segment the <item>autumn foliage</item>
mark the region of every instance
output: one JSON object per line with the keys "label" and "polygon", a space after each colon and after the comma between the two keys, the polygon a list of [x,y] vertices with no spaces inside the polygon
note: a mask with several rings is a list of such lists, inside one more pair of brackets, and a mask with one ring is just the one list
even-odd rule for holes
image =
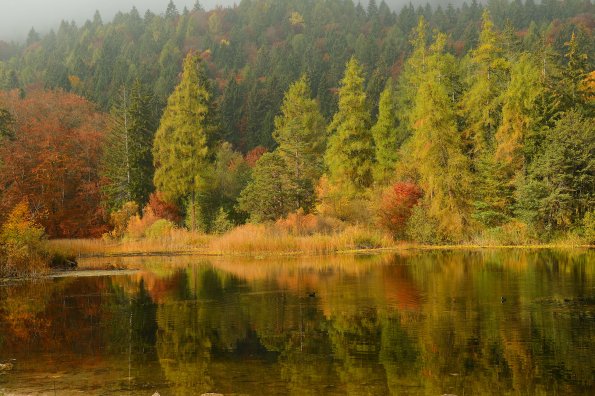
{"label": "autumn foliage", "polygon": [[6,214],[22,200],[26,200],[34,214],[38,217],[50,237],[71,237],[98,236],[107,230],[100,203],[98,167],[106,119],[104,115],[96,111],[95,106],[82,97],[61,91],[38,91],[30,92],[22,99],[18,91],[0,93],[0,106],[8,109],[15,119],[15,136],[0,147],[0,189],[2,196],[0,202],[0,213]]}
{"label": "autumn foliage", "polygon": [[29,210],[29,206],[26,201],[22,201],[13,208],[5,222],[0,229],[0,277],[7,277],[22,276],[45,271],[47,268],[48,256],[44,245],[45,235],[43,227],[38,224]]}
{"label": "autumn foliage", "polygon": [[405,230],[413,208],[418,202],[423,195],[422,191],[416,184],[407,182],[398,182],[384,191],[381,202],[379,212],[379,221],[381,226],[388,230],[396,237],[400,238],[404,237]]}

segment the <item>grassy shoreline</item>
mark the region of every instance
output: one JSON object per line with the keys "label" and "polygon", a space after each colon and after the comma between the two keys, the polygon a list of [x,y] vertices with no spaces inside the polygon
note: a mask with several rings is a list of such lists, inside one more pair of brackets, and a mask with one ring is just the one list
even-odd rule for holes
{"label": "grassy shoreline", "polygon": [[461,250],[484,249],[545,249],[594,248],[595,246],[572,242],[517,244],[483,244],[471,243],[432,245],[401,241],[397,241],[378,231],[353,227],[336,234],[297,235],[272,233],[266,227],[251,226],[236,229],[224,235],[208,235],[182,230],[175,230],[169,235],[156,239],[113,240],[95,239],[63,239],[48,241],[50,250],[66,255],[80,258],[101,257],[151,256],[176,255],[223,256],[280,256],[354,254],[392,252],[410,250]]}

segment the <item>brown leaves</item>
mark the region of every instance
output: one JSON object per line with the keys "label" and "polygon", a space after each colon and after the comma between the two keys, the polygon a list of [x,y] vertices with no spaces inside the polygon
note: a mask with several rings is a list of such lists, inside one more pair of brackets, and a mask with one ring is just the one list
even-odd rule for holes
{"label": "brown leaves", "polygon": [[27,199],[33,212],[43,211],[48,215],[41,221],[51,237],[76,237],[101,234],[106,230],[99,204],[100,200],[97,171],[106,119],[90,102],[76,95],[60,91],[38,91],[29,92],[25,98],[20,98],[17,91],[0,94],[0,103],[15,115],[15,139],[0,147],[0,184],[3,194],[0,211],[6,213],[22,199]]}

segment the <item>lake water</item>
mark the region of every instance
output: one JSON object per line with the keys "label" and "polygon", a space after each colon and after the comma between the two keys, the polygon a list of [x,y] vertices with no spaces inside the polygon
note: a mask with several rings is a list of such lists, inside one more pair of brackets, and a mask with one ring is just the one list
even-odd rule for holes
{"label": "lake water", "polygon": [[10,363],[13,369],[0,371],[0,393],[64,395],[75,394],[189,395],[213,392],[230,395],[552,395],[595,394],[595,251],[498,250],[494,251],[411,251],[389,255],[262,259],[178,257],[84,260],[81,265],[126,265],[140,271],[106,276],[70,277],[0,285],[0,363]]}

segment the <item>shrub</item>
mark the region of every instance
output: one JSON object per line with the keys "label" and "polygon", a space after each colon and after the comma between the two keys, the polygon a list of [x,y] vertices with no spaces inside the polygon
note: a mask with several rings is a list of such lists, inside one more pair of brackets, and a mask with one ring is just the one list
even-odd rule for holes
{"label": "shrub", "polygon": [[126,238],[138,239],[145,236],[145,232],[159,219],[154,213],[150,207],[146,207],[142,217],[138,215],[138,214],[130,218],[126,231]]}
{"label": "shrub", "polygon": [[126,232],[128,225],[131,218],[138,215],[139,211],[139,207],[137,203],[131,201],[123,204],[120,209],[111,213],[110,217],[111,223],[114,228],[108,235],[109,237],[116,238],[122,238]]}
{"label": "shrub", "polygon": [[235,225],[229,220],[229,215],[222,206],[218,211],[212,225],[212,233],[217,234],[223,234],[231,230]]}
{"label": "shrub", "polygon": [[474,243],[481,245],[504,245],[508,246],[525,245],[533,243],[537,239],[534,230],[525,223],[518,220],[512,220],[498,227],[495,227],[483,230],[475,240]]}
{"label": "shrub", "polygon": [[155,192],[150,195],[149,200],[147,207],[151,209],[154,215],[159,218],[168,220],[176,224],[179,224],[181,220],[181,216],[179,208],[174,204],[167,201],[161,192]]}
{"label": "shrub", "polygon": [[583,219],[583,233],[586,243],[591,244],[595,244],[595,211],[591,211],[586,213]]}
{"label": "shrub", "polygon": [[299,236],[318,234],[327,234],[337,232],[344,228],[343,224],[340,220],[333,218],[320,215],[308,214],[304,213],[303,209],[299,209],[298,211],[290,214],[285,218],[277,220],[275,224],[276,228],[280,231],[289,234]]}
{"label": "shrub", "polygon": [[423,205],[419,204],[412,208],[410,217],[406,227],[405,233],[408,238],[413,241],[422,243],[435,244],[440,243],[444,240],[438,233],[438,225],[437,221],[428,215],[426,209]]}
{"label": "shrub", "polygon": [[411,216],[413,207],[416,205],[423,194],[421,189],[413,183],[399,182],[390,187],[383,192],[379,210],[379,222],[381,226],[393,234],[394,237],[399,238],[405,237],[405,232],[407,228],[407,224]]}
{"label": "shrub", "polygon": [[45,245],[45,231],[43,227],[37,224],[29,210],[28,204],[23,201],[12,210],[1,230],[0,235],[0,276],[4,277],[25,276],[46,271],[48,267],[49,260]]}
{"label": "shrub", "polygon": [[170,221],[166,219],[160,219],[156,221],[151,225],[147,228],[144,234],[149,239],[158,239],[163,238],[170,235],[172,230],[176,228],[175,224]]}

